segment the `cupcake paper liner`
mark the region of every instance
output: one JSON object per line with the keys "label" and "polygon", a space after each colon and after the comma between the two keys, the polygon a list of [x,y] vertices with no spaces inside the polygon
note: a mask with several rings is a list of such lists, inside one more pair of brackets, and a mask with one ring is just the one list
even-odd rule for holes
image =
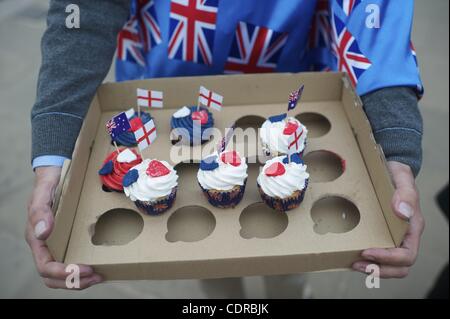
{"label": "cupcake paper liner", "polygon": [[309,180],[307,179],[305,182],[305,186],[303,190],[299,190],[295,191],[292,195],[284,199],[271,197],[264,193],[262,189],[258,183],[257,184],[258,189],[262,199],[268,206],[278,211],[282,212],[286,212],[293,209],[297,208],[301,203],[303,201],[308,184]]}
{"label": "cupcake paper liner", "polygon": [[240,203],[243,197],[247,180],[246,178],[243,185],[237,185],[230,190],[226,191],[210,189],[210,190],[205,189],[199,184],[201,188],[209,203],[213,206],[219,208],[233,208]]}
{"label": "cupcake paper liner", "polygon": [[123,190],[119,190],[111,188],[103,184],[102,186],[102,190],[106,192],[113,192],[122,193],[123,195],[124,191]]}
{"label": "cupcake paper liner", "polygon": [[148,215],[160,215],[171,208],[176,199],[177,187],[174,187],[170,194],[155,201],[138,201],[138,200],[134,202],[136,206],[144,213]]}

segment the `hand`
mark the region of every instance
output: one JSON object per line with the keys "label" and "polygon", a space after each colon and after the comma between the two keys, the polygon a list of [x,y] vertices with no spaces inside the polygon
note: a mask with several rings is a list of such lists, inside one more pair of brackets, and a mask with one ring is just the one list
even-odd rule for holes
{"label": "hand", "polygon": [[[61,168],[57,167],[40,167],[35,169],[35,182],[32,195],[28,205],[28,216],[25,234],[25,238],[32,251],[36,267],[46,286],[50,288],[66,288],[66,277],[70,274],[66,272],[66,265],[55,261],[48,249],[45,241],[49,236],[53,228],[54,222],[54,217],[51,208],[56,188],[59,182],[61,172]],[[102,278],[94,272],[90,266],[83,265],[79,265],[80,269],[80,290],[101,282]]]}
{"label": "hand", "polygon": [[362,252],[361,256],[363,260],[357,262],[352,265],[354,270],[366,273],[365,268],[370,264],[378,264],[380,268],[380,278],[403,278],[407,276],[411,267],[415,262],[417,257],[420,244],[420,239],[424,229],[425,225],[424,219],[421,212],[418,191],[416,187],[413,174],[409,166],[398,162],[392,161],[388,163],[388,168],[392,176],[396,190],[392,200],[392,206],[395,213],[401,218],[409,221],[409,228],[400,247],[387,249],[371,248]]}

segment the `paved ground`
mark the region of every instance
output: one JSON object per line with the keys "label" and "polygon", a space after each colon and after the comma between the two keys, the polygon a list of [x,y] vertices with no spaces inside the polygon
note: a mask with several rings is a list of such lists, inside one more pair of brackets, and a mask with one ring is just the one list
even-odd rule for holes
{"label": "paved ground", "polygon": [[[219,283],[214,290],[205,290],[198,281],[148,281],[104,284],[79,293],[51,290],[42,285],[33,265],[30,253],[23,239],[26,201],[32,186],[32,175],[29,163],[30,139],[29,112],[34,100],[37,74],[40,61],[39,41],[45,26],[46,0],[0,0],[0,124],[2,135],[0,142],[0,226],[0,297],[7,298],[72,298],[83,297],[87,298],[104,297],[117,298],[140,297],[159,298],[178,297],[183,298],[239,296],[238,290],[231,284]],[[449,257],[449,228],[434,202],[434,194],[449,180],[449,89],[449,41],[449,2],[445,0],[417,0],[414,40],[420,59],[423,77],[427,91],[421,103],[425,122],[424,146],[425,150],[424,167],[418,181],[421,192],[423,210],[427,221],[427,227],[423,237],[421,253],[416,265],[407,279],[400,280],[382,281],[380,289],[369,290],[364,287],[364,278],[358,274],[350,272],[321,273],[308,275],[314,297],[345,298],[420,298],[424,296],[436,275]],[[247,297],[264,297],[260,278],[246,278],[245,292]],[[281,296],[276,290],[270,296]]]}

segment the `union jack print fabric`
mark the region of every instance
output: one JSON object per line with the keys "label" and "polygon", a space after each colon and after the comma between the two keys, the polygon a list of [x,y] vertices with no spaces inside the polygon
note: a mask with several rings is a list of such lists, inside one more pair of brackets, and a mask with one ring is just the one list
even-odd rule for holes
{"label": "union jack print fabric", "polygon": [[274,72],[283,49],[287,41],[288,33],[277,32],[266,27],[253,25],[252,23],[240,22],[237,26],[228,58],[225,67],[225,73],[261,73]]}
{"label": "union jack print fabric", "polygon": [[170,15],[168,53],[170,59],[174,59],[201,64],[211,65],[213,61],[213,56],[214,40],[218,7],[218,0],[171,0]]}
{"label": "union jack print fabric", "polygon": [[158,20],[156,14],[155,5],[153,0],[138,0],[138,11],[139,15],[140,31],[142,39],[144,50],[148,52],[152,48],[162,42],[162,37],[160,28]]}
{"label": "union jack print fabric", "polygon": [[332,23],[333,35],[333,41],[332,46],[333,52],[337,60],[337,67],[338,71],[342,71],[348,74],[353,86],[356,86],[359,78],[371,65],[371,63],[367,57],[362,53],[354,36],[349,31],[344,23],[335,15],[333,15]]}
{"label": "union jack print fabric", "polygon": [[363,0],[336,0],[338,4],[343,10],[346,15],[349,16],[352,12],[362,1]]}
{"label": "union jack print fabric", "polygon": [[117,56],[119,60],[131,62],[137,64],[141,66],[145,66],[145,59],[143,53],[143,44],[141,40],[139,29],[139,24],[138,19],[135,17],[129,20],[125,25],[118,35],[117,52]]}

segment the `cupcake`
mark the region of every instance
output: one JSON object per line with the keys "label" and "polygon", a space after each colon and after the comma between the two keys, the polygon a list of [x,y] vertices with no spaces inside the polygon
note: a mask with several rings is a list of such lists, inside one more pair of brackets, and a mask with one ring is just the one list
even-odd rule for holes
{"label": "cupcake", "polygon": [[[172,134],[172,140],[180,140],[187,144],[191,145],[191,146],[205,143],[205,142],[209,141],[212,134],[212,129],[214,126],[214,121],[212,113],[208,111],[208,109],[201,106],[197,112],[197,106],[184,106],[176,112],[173,115],[171,119]],[[201,126],[194,125],[194,121],[199,121]]]}
{"label": "cupcake", "polygon": [[283,212],[291,210],[299,206],[303,199],[308,185],[309,175],[306,171],[307,167],[303,162],[299,154],[293,154],[289,163],[287,156],[279,156],[267,161],[257,179],[257,187],[264,202],[270,207],[278,211]]}
{"label": "cupcake", "polygon": [[171,165],[165,161],[145,159],[139,164],[130,169],[123,179],[123,185],[126,196],[129,197],[142,212],[149,215],[159,215],[171,208],[176,198],[178,182],[178,177],[177,173]]}
{"label": "cupcake", "polygon": [[[135,136],[133,132],[134,125],[137,125],[138,113],[133,110],[130,110],[132,115],[128,116],[131,127],[128,131],[117,136],[113,138],[112,142],[116,142],[119,145],[130,147],[137,146],[137,142]],[[140,118],[143,124],[149,122],[152,118],[150,114],[141,111],[140,114]]]}
{"label": "cupcake", "polygon": [[202,160],[200,166],[197,176],[200,187],[211,205],[220,208],[234,208],[242,199],[244,194],[247,178],[247,166],[245,158],[241,158],[237,152],[233,151],[226,151],[219,154],[214,154]]}
{"label": "cupcake", "polygon": [[104,191],[109,191],[123,192],[123,187],[122,182],[125,175],[132,167],[142,162],[142,157],[133,150],[125,148],[120,148],[119,153],[115,151],[109,154],[105,160],[102,167],[99,171],[100,179],[102,183],[102,187]]}
{"label": "cupcake", "polygon": [[288,154],[289,136],[295,133],[298,127],[300,127],[302,132],[298,138],[299,148],[298,152],[302,157],[306,144],[307,134],[308,132],[306,127],[293,117],[288,118],[286,113],[280,115],[269,117],[269,119],[264,122],[260,130],[260,136],[264,152],[268,155],[276,156]]}

